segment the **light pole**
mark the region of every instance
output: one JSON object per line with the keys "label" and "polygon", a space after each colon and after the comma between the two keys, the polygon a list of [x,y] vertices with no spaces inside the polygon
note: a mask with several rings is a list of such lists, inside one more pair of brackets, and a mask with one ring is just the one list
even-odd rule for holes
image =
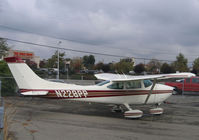
{"label": "light pole", "polygon": [[[58,69],[57,74],[57,79],[59,79],[59,47],[57,51],[58,55],[57,53],[58,57],[58,61],[57,68]],[[58,44],[58,46],[63,42],[59,41]]]}
{"label": "light pole", "polygon": [[66,61],[65,65],[67,73],[67,81],[69,77],[69,71],[70,61]]}
{"label": "light pole", "polygon": [[0,81],[0,101],[1,99],[1,79]]}

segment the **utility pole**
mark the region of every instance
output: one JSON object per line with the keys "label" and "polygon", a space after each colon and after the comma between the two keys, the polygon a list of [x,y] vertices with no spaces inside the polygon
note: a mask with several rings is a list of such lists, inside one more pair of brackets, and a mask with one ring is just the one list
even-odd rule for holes
{"label": "utility pole", "polygon": [[57,50],[58,56],[57,69],[57,79],[59,79],[59,49]]}
{"label": "utility pole", "polygon": [[[57,51],[58,55],[57,53],[58,57],[58,58],[57,69],[58,69],[57,74],[57,79],[59,79],[59,48]],[[59,41],[58,44],[58,46],[63,42]]]}

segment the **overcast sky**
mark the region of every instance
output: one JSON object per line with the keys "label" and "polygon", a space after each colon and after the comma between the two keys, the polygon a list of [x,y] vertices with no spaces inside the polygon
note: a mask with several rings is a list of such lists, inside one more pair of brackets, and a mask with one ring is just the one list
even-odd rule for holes
{"label": "overcast sky", "polygon": [[[59,46],[72,49],[126,56],[151,58],[171,60],[175,60],[177,56],[181,51],[190,62],[199,56],[199,0],[0,0],[0,37],[3,37],[41,44],[56,46]],[[47,58],[51,56],[55,50],[38,47],[9,41],[9,45],[14,49],[34,51],[36,55],[40,56],[42,58]],[[106,62],[111,61],[117,61],[118,58],[102,56],[95,56],[98,60]],[[66,51],[66,56],[69,57],[82,56],[87,54]],[[73,41],[61,40],[63,39],[68,39]],[[63,43],[58,44],[59,40]]]}

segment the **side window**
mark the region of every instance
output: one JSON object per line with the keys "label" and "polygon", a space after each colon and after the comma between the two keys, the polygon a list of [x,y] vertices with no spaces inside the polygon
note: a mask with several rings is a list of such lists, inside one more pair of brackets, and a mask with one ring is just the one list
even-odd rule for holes
{"label": "side window", "polygon": [[130,89],[141,88],[141,81],[128,81],[130,82],[126,82],[126,89]]}
{"label": "side window", "polygon": [[124,83],[122,82],[116,82],[108,86],[108,88],[113,89],[123,89],[124,85]]}
{"label": "side window", "polygon": [[192,78],[192,83],[197,83],[195,84],[199,83],[199,79],[197,78]]}

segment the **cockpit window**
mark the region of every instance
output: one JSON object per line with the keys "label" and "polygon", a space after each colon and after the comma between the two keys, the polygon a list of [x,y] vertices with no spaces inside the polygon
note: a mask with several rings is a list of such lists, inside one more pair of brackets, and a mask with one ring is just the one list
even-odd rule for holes
{"label": "cockpit window", "polygon": [[130,81],[126,82],[126,89],[130,89],[141,88],[141,81]]}
{"label": "cockpit window", "polygon": [[153,83],[149,80],[145,80],[143,81],[145,88],[151,86]]}
{"label": "cockpit window", "polygon": [[114,82],[114,83],[108,86],[108,88],[113,89],[123,89],[124,87],[124,83],[122,82]]}
{"label": "cockpit window", "polygon": [[108,79],[107,81],[103,81],[97,84],[98,86],[102,86],[108,83],[110,83],[110,81]]}

